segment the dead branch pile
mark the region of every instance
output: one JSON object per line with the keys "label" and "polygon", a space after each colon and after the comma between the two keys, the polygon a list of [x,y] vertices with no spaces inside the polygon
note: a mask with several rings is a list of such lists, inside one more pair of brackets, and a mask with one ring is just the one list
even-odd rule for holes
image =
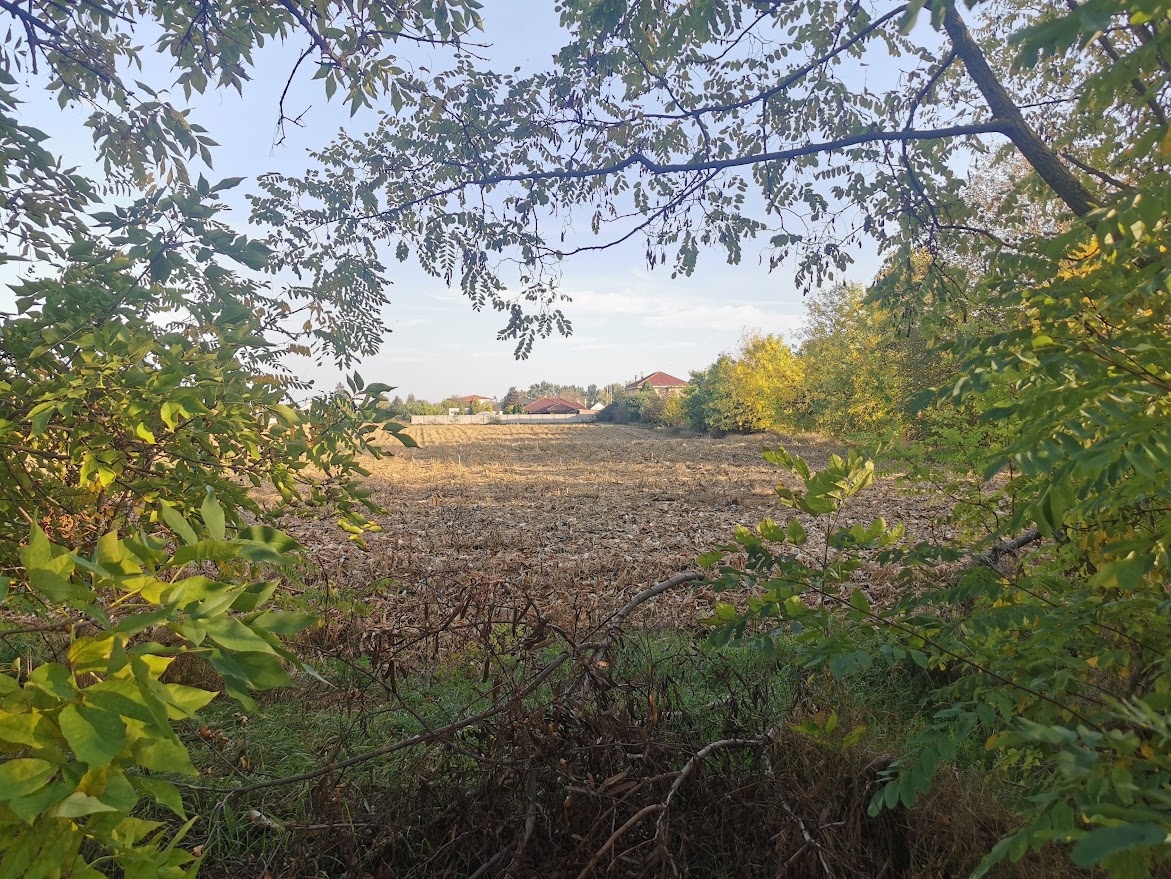
{"label": "dead branch pile", "polygon": [[[713,671],[710,658],[685,645],[664,656],[652,640],[629,635],[630,620],[649,604],[688,589],[698,576],[690,571],[643,589],[591,627],[570,631],[542,615],[530,599],[512,628],[468,626],[455,619],[438,620],[420,639],[444,641],[446,628],[459,628],[462,658],[446,657],[478,671],[477,691],[449,721],[360,753],[352,753],[349,732],[383,712],[418,712],[400,685],[399,654],[412,666],[419,661],[417,642],[317,646],[349,663],[354,673],[341,691],[310,687],[301,696],[316,710],[332,699],[343,724],[335,740],[320,743],[318,767],[291,777],[269,778],[234,770],[218,789],[206,789],[208,876],[489,877],[587,879],[592,876],[935,877],[966,875],[1006,826],[995,803],[979,800],[970,785],[946,777],[934,796],[912,809],[867,817],[867,807],[888,756],[818,741],[792,729],[803,713],[820,710],[797,693],[785,711],[776,688],[787,684],[783,675],[754,677],[725,666]],[[217,859],[227,814],[251,816],[233,832],[252,836],[246,862]],[[686,699],[689,675],[718,673],[727,695],[711,704],[691,706]],[[1025,877],[1055,866],[1034,861],[1001,873]]]}

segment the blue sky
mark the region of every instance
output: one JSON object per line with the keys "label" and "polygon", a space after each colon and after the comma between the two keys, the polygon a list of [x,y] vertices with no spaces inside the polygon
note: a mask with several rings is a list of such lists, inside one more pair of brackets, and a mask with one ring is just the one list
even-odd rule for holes
{"label": "blue sky", "polygon": [[[495,334],[504,321],[498,312],[476,313],[460,293],[408,264],[392,263],[394,280],[384,318],[392,330],[379,353],[358,365],[364,379],[396,385],[398,392],[436,400],[452,394],[503,395],[512,384],[522,388],[541,380],[584,385],[623,382],[659,369],[683,378],[736,346],[745,329],[781,334],[792,340],[803,315],[802,297],[783,266],[770,274],[749,243],[742,265],[728,266],[719,253],[702,254],[694,276],[672,281],[669,270],[647,271],[641,240],[623,247],[573,258],[564,264],[562,288],[573,300],[562,307],[575,328],[572,337],[540,340],[528,360],[514,360],[512,343],[496,341]],[[255,188],[252,177],[269,170],[295,175],[308,166],[307,150],[325,146],[340,128],[359,133],[375,123],[374,114],[362,112],[352,119],[340,104],[328,105],[318,84],[304,76],[295,84],[288,108],[295,113],[307,108],[305,128],[291,129],[282,145],[274,147],[277,100],[300,45],[269,48],[258,55],[258,69],[241,99],[235,92],[219,92],[195,98],[193,115],[220,144],[209,179],[240,175],[251,178],[233,194],[238,223],[243,224],[248,212],[242,194]],[[484,10],[486,54],[498,69],[544,67],[564,41],[552,0],[488,0]],[[60,112],[42,90],[30,91],[27,119],[53,135],[52,146],[74,163],[86,164],[89,136],[77,112]],[[305,361],[290,363],[298,374],[326,388],[340,380],[338,371]],[[851,280],[868,282],[877,265],[873,253],[865,250],[849,275]],[[0,308],[12,301],[0,294]],[[431,59],[416,55],[417,64]]]}

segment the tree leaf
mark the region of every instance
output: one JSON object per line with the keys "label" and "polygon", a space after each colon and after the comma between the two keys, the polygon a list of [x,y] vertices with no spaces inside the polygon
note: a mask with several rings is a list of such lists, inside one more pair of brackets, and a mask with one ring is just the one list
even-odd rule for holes
{"label": "tree leaf", "polygon": [[92,767],[107,765],[121,752],[126,743],[126,726],[117,714],[98,708],[69,705],[61,710],[58,720],[61,731],[77,759]]}
{"label": "tree leaf", "polygon": [[45,785],[57,770],[57,765],[46,760],[31,758],[14,758],[0,762],[0,801],[7,801],[32,793]]}
{"label": "tree leaf", "polygon": [[1152,846],[1171,843],[1171,833],[1165,825],[1150,823],[1126,823],[1115,826],[1097,828],[1077,842],[1071,852],[1070,858],[1077,866],[1088,867],[1096,865],[1108,857],[1141,846]]}

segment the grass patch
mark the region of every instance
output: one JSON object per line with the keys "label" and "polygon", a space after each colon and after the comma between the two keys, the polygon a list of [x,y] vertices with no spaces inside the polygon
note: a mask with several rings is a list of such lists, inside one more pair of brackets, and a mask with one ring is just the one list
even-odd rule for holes
{"label": "grass patch", "polygon": [[[987,781],[982,754],[963,752],[941,775],[937,791],[913,808],[869,818],[865,812],[883,762],[898,754],[923,720],[920,702],[931,683],[919,668],[870,670],[846,681],[793,667],[783,642],[772,656],[751,648],[716,651],[685,632],[637,632],[621,640],[608,663],[585,675],[567,660],[541,687],[509,701],[501,712],[482,723],[418,746],[298,783],[231,798],[202,793],[196,806],[204,817],[197,831],[207,856],[203,875],[342,876],[450,877],[491,876],[576,876],[624,823],[652,809],[609,846],[609,859],[656,876],[681,868],[690,876],[811,875],[824,856],[835,869],[873,875],[897,865],[903,876],[965,875],[1010,823],[1001,801],[1006,792]],[[235,786],[308,772],[479,712],[560,655],[555,647],[476,654],[392,679],[360,657],[322,668],[332,687],[315,684],[272,695],[250,716],[225,699],[208,706],[202,729],[185,731],[207,786]],[[692,769],[673,795],[670,788],[698,751],[714,742],[756,739],[772,730],[771,746],[718,748]],[[1072,875],[1059,859],[1035,858],[1002,871],[1001,876]],[[792,873],[759,872],[790,859]],[[671,797],[669,817],[653,810]]]}

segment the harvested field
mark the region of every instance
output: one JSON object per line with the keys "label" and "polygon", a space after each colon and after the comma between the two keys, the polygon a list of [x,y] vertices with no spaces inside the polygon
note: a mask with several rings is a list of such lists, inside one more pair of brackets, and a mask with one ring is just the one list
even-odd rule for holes
{"label": "harvested field", "polygon": [[[696,556],[728,538],[737,524],[752,525],[768,515],[786,521],[790,512],[776,501],[773,489],[781,473],[760,457],[764,446],[782,444],[819,468],[835,447],[812,438],[682,436],[627,425],[423,425],[410,428],[420,449],[393,448],[394,456],[368,463],[374,499],[390,511],[379,520],[385,531],[367,536],[363,549],[327,522],[291,522],[288,529],[313,548],[317,585],[361,599],[368,604],[373,627],[393,631],[420,626],[434,615],[458,614],[461,619],[519,622],[537,615],[572,631],[595,621],[648,583],[694,567]],[[892,480],[880,480],[847,510],[847,519],[869,521],[879,514],[926,537],[938,511],[897,490]],[[641,613],[644,626],[692,627],[706,604],[694,587],[664,596]],[[869,586],[879,600],[885,587],[881,571],[871,571]],[[818,538],[817,525],[806,521],[814,546]]]}

